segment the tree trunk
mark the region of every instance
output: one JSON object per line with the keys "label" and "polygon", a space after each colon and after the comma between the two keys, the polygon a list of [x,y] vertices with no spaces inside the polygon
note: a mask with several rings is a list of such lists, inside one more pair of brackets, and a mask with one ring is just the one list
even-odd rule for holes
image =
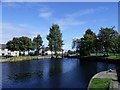
{"label": "tree trunk", "polygon": [[23,56],[25,56],[25,51],[23,51]]}
{"label": "tree trunk", "polygon": [[56,59],[58,56],[56,50],[55,53]]}
{"label": "tree trunk", "polygon": [[63,57],[63,49],[62,51],[62,59]]}
{"label": "tree trunk", "polygon": [[88,49],[87,56],[90,56],[90,51]]}
{"label": "tree trunk", "polygon": [[106,49],[107,57],[108,55],[108,49]]}
{"label": "tree trunk", "polygon": [[28,56],[30,51],[31,50],[28,50]]}
{"label": "tree trunk", "polygon": [[97,55],[97,50],[96,52],[96,57]]}
{"label": "tree trunk", "polygon": [[51,58],[53,58],[53,52],[52,54],[53,51],[51,49]]}

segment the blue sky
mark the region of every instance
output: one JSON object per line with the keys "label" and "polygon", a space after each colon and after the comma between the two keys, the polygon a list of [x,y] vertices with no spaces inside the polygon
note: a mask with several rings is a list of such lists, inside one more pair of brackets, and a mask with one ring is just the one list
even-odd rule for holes
{"label": "blue sky", "polygon": [[93,30],[96,34],[98,33],[100,28],[103,27],[109,27],[113,26],[117,27],[114,29],[118,30],[118,3],[116,2],[100,2],[73,2],[47,2],[26,2],[28,3],[23,2],[19,3],[21,2],[15,3],[13,2],[9,3],[5,2],[3,3],[2,4],[2,23],[1,21],[2,27],[2,42],[0,42],[1,43],[5,43],[9,40],[10,40],[14,37],[27,36],[31,38],[35,37],[38,33],[39,34],[42,36],[44,43],[42,43],[46,46],[48,45],[48,41],[46,39],[46,35],[50,34],[49,33],[49,29],[51,26],[51,25],[56,23],[59,24],[63,36],[64,44],[66,44],[62,47],[66,50],[71,49],[72,41],[72,39],[82,37],[86,29],[87,30],[89,28]]}

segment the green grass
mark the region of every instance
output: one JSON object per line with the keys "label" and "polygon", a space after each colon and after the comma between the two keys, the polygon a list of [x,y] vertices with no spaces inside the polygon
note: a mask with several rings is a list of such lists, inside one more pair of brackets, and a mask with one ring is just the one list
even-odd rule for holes
{"label": "green grass", "polygon": [[23,61],[35,59],[39,59],[50,58],[52,56],[20,56],[18,57],[14,57],[2,59],[1,58],[0,62],[12,62]]}
{"label": "green grass", "polygon": [[12,62],[21,61],[27,60],[38,59],[50,58],[50,56],[20,56],[18,57],[14,57],[10,58],[11,63]]}
{"label": "green grass", "polygon": [[[116,54],[115,56],[114,54],[109,54],[108,58],[107,56],[105,58],[107,58],[107,59],[120,59],[120,54]],[[97,56],[103,56],[103,54],[102,53],[100,54],[100,53],[97,54],[97,56],[96,55],[95,53],[92,53],[91,56],[96,56],[97,57]]]}
{"label": "green grass", "polygon": [[120,59],[120,55],[110,55],[107,57],[105,58],[112,59]]}
{"label": "green grass", "polygon": [[111,80],[110,78],[94,78],[91,83],[90,88],[89,90],[93,90],[97,89],[102,90],[108,90],[109,89],[109,85]]}

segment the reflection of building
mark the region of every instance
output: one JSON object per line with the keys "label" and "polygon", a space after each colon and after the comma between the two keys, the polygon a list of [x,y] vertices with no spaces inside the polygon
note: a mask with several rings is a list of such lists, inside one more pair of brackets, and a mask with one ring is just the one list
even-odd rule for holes
{"label": "reflection of building", "polygon": [[6,48],[6,44],[0,44],[0,56],[19,56],[19,51],[11,51],[7,49]]}

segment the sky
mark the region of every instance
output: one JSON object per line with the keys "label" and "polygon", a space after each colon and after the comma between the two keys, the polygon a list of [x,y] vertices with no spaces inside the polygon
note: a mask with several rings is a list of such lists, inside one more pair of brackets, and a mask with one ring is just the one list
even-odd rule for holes
{"label": "sky", "polygon": [[9,2],[119,2],[119,0],[2,0],[0,1]]}
{"label": "sky", "polygon": [[99,31],[101,27],[110,27],[115,26],[116,28],[114,29],[118,30],[118,3],[116,2],[15,2],[3,2],[2,5],[2,22],[0,22],[0,28],[2,28],[2,41],[0,41],[0,43],[5,43],[10,40],[14,37],[17,37],[26,36],[30,38],[36,37],[39,33],[43,39],[44,43],[42,44],[46,46],[48,45],[48,41],[46,39],[46,35],[50,34],[49,33],[49,29],[52,25],[53,24],[58,24],[60,27],[62,33],[64,44],[63,48],[65,49],[63,50],[67,50],[71,49],[72,45],[72,40],[75,38],[81,38],[87,29],[91,28],[90,29],[97,34],[98,34]]}

